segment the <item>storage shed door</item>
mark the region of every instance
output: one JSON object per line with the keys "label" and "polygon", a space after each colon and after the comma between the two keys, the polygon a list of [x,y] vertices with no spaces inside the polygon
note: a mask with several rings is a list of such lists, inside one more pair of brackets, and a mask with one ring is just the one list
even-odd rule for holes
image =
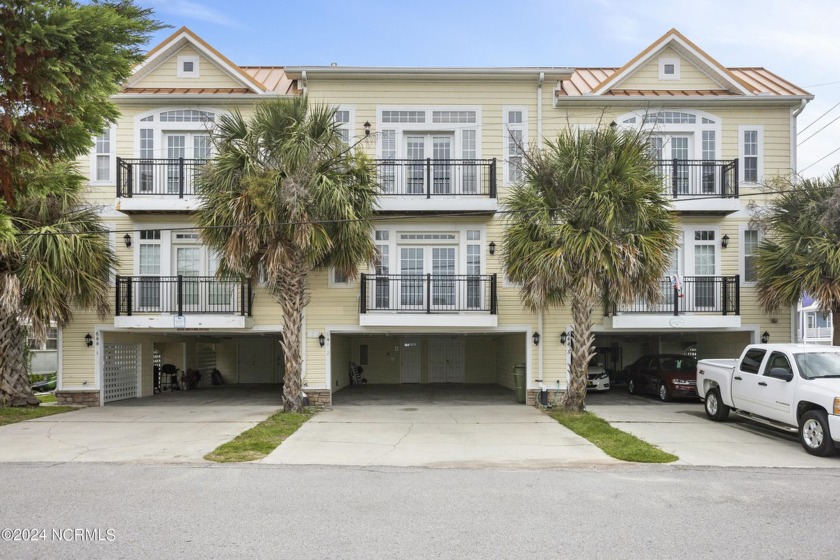
{"label": "storage shed door", "polygon": [[104,403],[138,397],[139,393],[138,380],[138,365],[139,353],[137,344],[105,344],[103,357]]}

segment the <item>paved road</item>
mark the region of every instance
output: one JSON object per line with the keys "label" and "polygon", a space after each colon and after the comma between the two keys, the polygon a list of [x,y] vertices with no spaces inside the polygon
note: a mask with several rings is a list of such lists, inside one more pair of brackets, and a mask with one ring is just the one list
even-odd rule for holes
{"label": "paved road", "polygon": [[[39,558],[411,558],[822,558],[837,557],[838,472],[833,469],[726,469],[679,466],[614,466],[553,470],[351,468],[256,465],[223,466],[9,463],[2,465],[3,495],[0,504],[0,529],[47,529],[47,542],[0,542],[0,558]],[[85,542],[68,529],[99,529],[101,541]],[[51,529],[59,529],[67,540],[58,541]]]}

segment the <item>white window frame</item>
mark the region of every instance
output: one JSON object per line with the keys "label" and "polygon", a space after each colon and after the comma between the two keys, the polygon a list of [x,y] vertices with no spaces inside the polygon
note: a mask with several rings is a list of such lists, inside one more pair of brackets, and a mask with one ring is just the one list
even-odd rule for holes
{"label": "white window frame", "polygon": [[[405,159],[405,135],[414,133],[423,134],[446,133],[453,135],[452,153],[454,159],[461,159],[463,151],[462,136],[459,132],[465,129],[471,129],[476,131],[475,159],[482,159],[482,112],[480,106],[466,105],[385,105],[376,107],[377,131],[393,130],[395,138],[395,159]],[[425,111],[425,123],[383,123],[382,114],[386,111]],[[435,111],[467,111],[475,113],[475,123],[432,123],[432,116]],[[382,135],[377,133],[376,148],[376,158],[382,158]]]}
{"label": "white window frame", "polygon": [[[503,161],[502,172],[504,185],[510,185],[515,184],[509,178],[510,167],[508,158],[511,140],[510,135],[510,130],[522,130],[522,147],[524,152],[526,150],[529,142],[528,133],[528,108],[525,106],[502,106],[502,117],[503,129],[502,133]],[[512,125],[508,122],[509,113],[514,111],[522,113],[522,123],[516,123]]]}
{"label": "white window frame", "polygon": [[98,157],[103,154],[97,154],[96,140],[98,136],[93,136],[93,145],[90,152],[90,179],[89,183],[92,185],[111,186],[116,186],[116,141],[117,127],[113,123],[107,130],[109,133],[109,151],[107,154],[109,158],[109,180],[97,180],[97,169]]}
{"label": "white window frame", "polygon": [[[200,73],[199,64],[200,58],[198,55],[181,55],[177,57],[177,78],[200,78]],[[183,69],[186,62],[193,62],[193,71],[186,71]]]}
{"label": "white window frame", "polygon": [[336,120],[337,128],[347,132],[347,147],[352,146],[355,136],[355,110],[354,106],[341,105],[337,107],[337,111],[344,111],[348,112],[348,122],[344,123],[340,123]]}
{"label": "white window frame", "polygon": [[741,224],[739,227],[739,272],[741,280],[741,285],[746,286],[755,286],[757,282],[755,280],[751,281],[746,281],[746,264],[745,260],[746,254],[745,248],[746,242],[746,236],[745,232],[750,231],[757,231],[758,233],[757,244],[761,242],[763,238],[762,230],[750,226],[749,224]]}
{"label": "white window frame", "polygon": [[[659,80],[680,80],[680,58],[664,57],[658,59],[659,75]],[[666,65],[673,65],[674,69],[674,74],[666,74],[665,69]]]}
{"label": "white window frame", "polygon": [[[140,129],[152,129],[153,158],[166,158],[166,145],[164,141],[164,133],[206,133],[211,135],[221,116],[229,113],[212,106],[191,106],[174,106],[162,107],[136,115],[134,119],[134,143],[133,158],[140,158],[144,156],[140,151],[141,142]],[[214,122],[160,122],[160,114],[174,110],[193,110],[211,112],[215,115]],[[143,121],[142,119],[153,115],[153,121]]]}
{"label": "white window frame", "polygon": [[[747,184],[751,185],[760,184],[764,176],[764,127],[761,125],[739,125],[738,130],[739,169],[739,182],[742,184]],[[757,133],[757,156],[746,156],[745,152],[744,137],[744,133],[754,131]],[[746,168],[745,161],[746,157],[757,157],[757,173],[756,181],[747,181],[745,178],[745,172]]]}

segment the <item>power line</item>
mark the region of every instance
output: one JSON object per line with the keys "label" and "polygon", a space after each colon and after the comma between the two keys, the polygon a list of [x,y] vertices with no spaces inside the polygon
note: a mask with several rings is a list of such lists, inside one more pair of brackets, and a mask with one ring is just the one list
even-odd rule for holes
{"label": "power line", "polygon": [[813,125],[830,112],[835,108],[840,105],[840,102],[836,104],[828,110],[823,113],[813,121],[807,126],[799,132],[800,134],[804,132]]}
{"label": "power line", "polygon": [[840,81],[832,81],[834,82],[830,82],[818,84],[808,85],[804,86],[805,88],[809,88],[825,86],[830,85],[840,84]]}
{"label": "power line", "polygon": [[840,147],[839,147],[834,150],[801,170],[800,171],[801,174],[803,172],[824,160],[833,154],[839,151],[840,151]]}

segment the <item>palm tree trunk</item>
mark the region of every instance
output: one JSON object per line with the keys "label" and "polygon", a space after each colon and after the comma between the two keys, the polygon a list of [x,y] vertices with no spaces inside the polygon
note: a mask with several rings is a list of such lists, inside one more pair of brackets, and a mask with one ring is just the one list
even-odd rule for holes
{"label": "palm tree trunk", "polygon": [[836,311],[832,311],[831,315],[832,321],[832,345],[836,346],[840,346],[840,325],[838,325],[838,320],[840,320],[840,312]]}
{"label": "palm tree trunk", "polygon": [[594,354],[593,349],[594,337],[592,333],[592,314],[595,306],[596,298],[594,291],[587,287],[576,293],[572,298],[572,317],[574,328],[572,335],[572,359],[570,380],[563,404],[566,411],[573,412],[583,412],[585,403],[588,363]]}
{"label": "palm tree trunk", "polygon": [[283,312],[282,322],[284,330],[281,345],[283,349],[285,369],[283,391],[283,407],[285,412],[304,412],[302,389],[302,366],[301,343],[302,317],[308,301],[306,290],[306,282],[307,278],[306,265],[303,259],[299,258],[285,266],[278,277],[278,291],[275,296]]}
{"label": "palm tree trunk", "polygon": [[0,319],[0,406],[14,406],[37,405],[41,402],[32,393],[28,374],[26,369],[23,345],[24,341],[24,332],[20,325],[17,317],[4,314]]}

